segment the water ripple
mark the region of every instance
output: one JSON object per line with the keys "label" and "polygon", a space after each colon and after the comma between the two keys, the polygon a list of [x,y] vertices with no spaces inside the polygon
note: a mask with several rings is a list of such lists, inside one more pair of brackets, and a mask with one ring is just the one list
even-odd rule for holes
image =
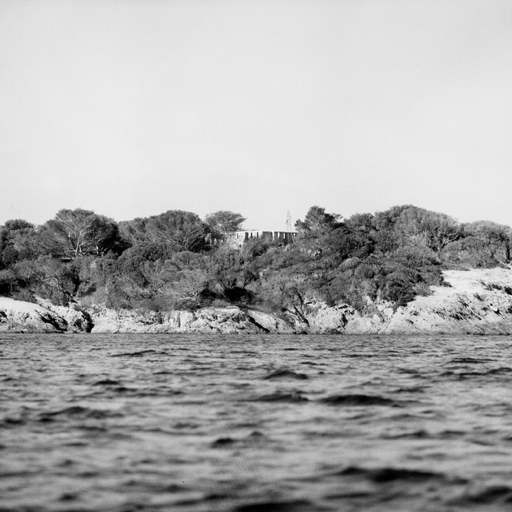
{"label": "water ripple", "polygon": [[512,453],[510,384],[512,379],[512,339],[508,337],[314,336],[228,335],[1,335],[0,380],[0,512],[98,511],[123,512],[174,510],[188,512],[350,511],[437,512],[487,511],[509,509],[512,504]]}

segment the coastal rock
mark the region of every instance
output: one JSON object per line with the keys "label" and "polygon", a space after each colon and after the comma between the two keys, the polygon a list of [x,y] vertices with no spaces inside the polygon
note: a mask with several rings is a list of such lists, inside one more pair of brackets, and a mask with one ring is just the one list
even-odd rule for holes
{"label": "coastal rock", "polygon": [[501,268],[494,269],[476,269],[465,271],[443,271],[443,277],[448,286],[432,287],[432,294],[426,297],[420,296],[405,306],[397,308],[393,314],[383,314],[380,322],[364,322],[356,318],[346,326],[345,333],[409,334],[420,333],[473,334],[512,334],[512,270]]}
{"label": "coastal rock", "polygon": [[92,313],[92,319],[94,323],[92,333],[113,333],[120,332],[127,333],[131,332],[138,333],[181,333],[186,332],[195,333],[220,333],[224,334],[239,333],[260,333],[265,331],[260,327],[243,311],[237,307],[230,307],[226,308],[206,308],[195,311],[174,311],[163,313],[146,312],[140,313],[129,311],[114,311],[105,308]]}
{"label": "coastal rock", "polygon": [[349,305],[342,305],[331,307],[327,306],[324,302],[316,300],[311,301],[307,304],[305,316],[308,322],[310,333],[321,334],[336,334],[343,333],[348,322],[348,317],[353,316],[355,312]]}
{"label": "coastal rock", "polygon": [[453,270],[443,272],[444,281],[448,285],[432,287],[432,294],[428,296],[419,296],[405,306],[396,308],[389,302],[373,302],[368,299],[368,313],[362,314],[347,305],[328,306],[321,301],[310,301],[307,305],[305,313],[310,333],[353,334],[410,334],[427,333],[466,334],[512,334],[512,270],[508,268],[497,268],[493,269],[474,269],[465,271]]}
{"label": "coastal rock", "polygon": [[237,307],[230,307],[228,308],[205,308],[195,312],[194,318],[187,327],[188,332],[215,332],[225,334],[238,333],[242,332],[249,333],[257,333],[262,331],[252,323],[247,315]]}
{"label": "coastal rock", "polygon": [[63,319],[64,319],[67,325],[65,330],[69,332],[90,332],[93,326],[92,320],[89,314],[77,304],[73,304],[67,307],[63,306],[55,306],[48,301],[39,297],[35,297],[38,304]]}
{"label": "coastal rock", "polygon": [[308,328],[298,321],[294,322],[287,321],[274,315],[255,310],[247,310],[246,313],[249,318],[264,332],[270,333],[289,334],[293,334],[298,332],[302,332]]}
{"label": "coastal rock", "polygon": [[7,297],[0,297],[0,332],[65,332],[68,328],[68,323],[63,317],[48,309],[40,305],[22,301],[18,301]]}

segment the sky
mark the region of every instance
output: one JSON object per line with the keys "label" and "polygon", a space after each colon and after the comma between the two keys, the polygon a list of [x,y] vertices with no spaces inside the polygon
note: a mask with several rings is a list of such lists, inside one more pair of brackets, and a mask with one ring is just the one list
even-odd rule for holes
{"label": "sky", "polygon": [[0,224],[18,217],[40,225],[64,208],[85,208],[121,221],[177,209],[195,212],[202,217],[222,209],[244,214],[246,229],[285,229],[288,211],[295,222],[314,204],[346,217],[353,214],[386,210],[394,205],[409,204],[448,214],[462,222],[490,220],[512,226],[512,2],[508,0],[167,0],[0,0]]}

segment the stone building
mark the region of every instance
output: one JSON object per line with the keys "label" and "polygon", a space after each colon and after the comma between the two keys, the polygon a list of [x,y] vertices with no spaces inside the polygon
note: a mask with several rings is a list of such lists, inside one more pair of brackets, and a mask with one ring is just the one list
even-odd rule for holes
{"label": "stone building", "polygon": [[294,242],[296,240],[297,232],[291,231],[273,231],[251,230],[246,230],[233,233],[228,240],[233,247],[240,247],[245,243],[251,240],[258,239],[280,243],[283,245],[287,245]]}

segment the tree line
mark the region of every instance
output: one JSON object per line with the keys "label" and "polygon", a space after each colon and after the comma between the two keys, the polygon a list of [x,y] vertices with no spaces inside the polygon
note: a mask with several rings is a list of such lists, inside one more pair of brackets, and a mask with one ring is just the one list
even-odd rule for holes
{"label": "tree line", "polygon": [[278,241],[254,239],[237,248],[228,242],[230,233],[239,230],[245,219],[241,214],[228,211],[215,212],[202,219],[192,212],[172,210],[153,216],[120,222],[84,209],[63,209],[43,225],[37,226],[23,220],[10,220],[0,227],[0,294],[28,301],[40,296],[60,305],[78,303],[82,305],[160,311],[235,304],[303,314],[309,301],[318,299],[332,305],[346,302],[362,312],[377,300],[386,300],[397,306],[406,304],[416,296],[430,293],[430,285],[442,285],[442,270],[504,266],[510,264],[511,227],[487,221],[460,223],[447,215],[404,204],[373,214],[356,214],[346,219],[317,206],[311,207],[304,218],[294,224],[298,234],[295,244],[285,245]]}

